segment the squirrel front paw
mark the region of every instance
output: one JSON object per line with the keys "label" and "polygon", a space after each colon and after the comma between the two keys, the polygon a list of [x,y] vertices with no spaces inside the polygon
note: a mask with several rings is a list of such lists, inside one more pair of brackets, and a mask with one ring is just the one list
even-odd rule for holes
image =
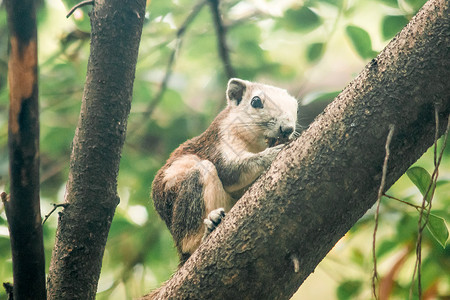
{"label": "squirrel front paw", "polygon": [[263,162],[262,165],[265,165],[263,166],[267,167],[273,162],[280,151],[284,148],[285,144],[280,144],[273,147],[265,149],[264,151],[260,152],[260,156]]}
{"label": "squirrel front paw", "polygon": [[205,228],[205,232],[202,241],[220,224],[222,220],[225,216],[225,212],[224,208],[219,208],[214,210],[209,213],[206,219],[204,219]]}

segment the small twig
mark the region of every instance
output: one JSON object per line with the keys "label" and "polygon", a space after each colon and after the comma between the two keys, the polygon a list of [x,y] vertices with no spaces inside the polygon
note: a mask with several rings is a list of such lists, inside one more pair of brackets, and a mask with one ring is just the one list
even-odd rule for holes
{"label": "small twig", "polygon": [[141,125],[143,120],[149,120],[154,111],[158,105],[160,103],[167,88],[168,82],[172,74],[173,67],[177,53],[180,51],[184,34],[189,26],[201,10],[208,0],[203,0],[196,4],[193,8],[191,12],[177,31],[176,36],[176,43],[174,48],[170,55],[166,68],[165,74],[153,99],[149,104],[147,108],[143,113],[141,117],[142,121],[138,122],[139,126],[133,130],[130,131],[129,135],[138,129],[143,127]]}
{"label": "small twig", "polygon": [[72,15],[75,10],[81,7],[88,5],[94,5],[95,0],[86,0],[79,3],[72,7],[66,16],[66,18],[68,18]]}
{"label": "small twig", "polygon": [[393,196],[388,195],[384,193],[383,196],[390,199],[395,200],[404,204],[408,205],[417,209],[418,210],[422,207],[417,205],[416,205],[406,201],[400,199]]}
{"label": "small twig", "polygon": [[[426,227],[431,210],[432,201],[439,172],[439,168],[443,155],[445,149],[450,128],[450,114],[447,118],[447,126],[444,135],[443,144],[438,157],[437,150],[437,143],[439,136],[439,116],[437,106],[435,109],[435,130],[434,153],[434,163],[435,167],[427,190],[423,197],[421,206],[419,210],[418,233],[416,248],[416,258],[410,291],[410,300],[412,296],[414,284],[416,274],[417,274],[418,284],[418,296],[420,300],[422,298],[421,275],[422,251],[422,243],[423,231]],[[429,197],[429,201],[427,205],[427,197]],[[430,192],[432,194],[428,196]],[[425,212],[425,218],[423,217]]]}
{"label": "small twig", "polygon": [[219,0],[209,0],[211,10],[213,17],[217,35],[218,49],[220,57],[224,66],[225,72],[228,78],[236,77],[236,73],[232,66],[229,54],[229,50],[226,44],[226,28],[223,24],[219,9]]}
{"label": "small twig", "polygon": [[144,119],[149,119],[154,110],[159,103],[161,101],[167,87],[168,82],[172,74],[173,67],[175,60],[177,54],[181,48],[182,43],[182,39],[188,27],[196,17],[206,3],[206,0],[200,2],[194,6],[191,12],[177,31],[176,36],[176,44],[171,54],[167,65],[165,74],[161,83],[158,91],[155,96],[153,100],[150,104],[145,115],[144,114]]}
{"label": "small twig", "polygon": [[44,221],[43,219],[42,225],[44,225],[47,220],[58,207],[62,207],[65,208],[69,206],[69,203],[65,203],[57,204],[53,203],[52,206],[53,204],[53,209],[46,215],[45,216]]}
{"label": "small twig", "polygon": [[383,191],[385,186],[386,179],[387,173],[387,165],[390,154],[390,150],[389,147],[392,140],[393,135],[395,127],[392,123],[389,127],[389,132],[386,140],[385,147],[385,156],[382,171],[382,176],[381,181],[378,192],[376,212],[375,215],[375,225],[373,235],[373,242],[372,246],[373,262],[374,266],[373,270],[372,283],[372,291],[375,299],[378,299],[376,288],[376,283],[378,276],[377,272],[376,249],[376,235],[378,226],[379,212],[381,198],[384,193]]}

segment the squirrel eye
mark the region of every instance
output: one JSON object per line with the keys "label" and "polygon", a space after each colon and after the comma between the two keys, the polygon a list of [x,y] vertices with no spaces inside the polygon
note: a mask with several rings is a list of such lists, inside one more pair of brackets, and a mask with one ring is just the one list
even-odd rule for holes
{"label": "squirrel eye", "polygon": [[253,108],[263,108],[263,104],[260,98],[261,97],[255,96],[254,96],[251,101],[251,103],[250,103]]}

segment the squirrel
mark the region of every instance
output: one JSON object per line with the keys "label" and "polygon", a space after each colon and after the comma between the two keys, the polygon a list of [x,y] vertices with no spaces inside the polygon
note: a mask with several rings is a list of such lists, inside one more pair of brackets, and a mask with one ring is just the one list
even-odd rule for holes
{"label": "squirrel", "polygon": [[152,185],[152,197],[156,211],[165,222],[173,237],[180,259],[181,267],[201,243],[219,224],[225,215],[255,180],[267,169],[288,140],[293,138],[296,126],[298,103],[286,90],[268,85],[233,78],[228,81],[226,92],[227,106],[216,117],[206,131],[182,144],[172,153],[164,166],[157,172]]}

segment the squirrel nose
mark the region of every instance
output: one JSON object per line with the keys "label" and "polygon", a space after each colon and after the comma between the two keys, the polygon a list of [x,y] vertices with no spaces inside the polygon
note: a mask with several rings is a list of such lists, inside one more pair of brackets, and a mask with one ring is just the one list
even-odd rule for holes
{"label": "squirrel nose", "polygon": [[294,130],[295,129],[291,126],[280,126],[280,132],[284,137],[288,137]]}

